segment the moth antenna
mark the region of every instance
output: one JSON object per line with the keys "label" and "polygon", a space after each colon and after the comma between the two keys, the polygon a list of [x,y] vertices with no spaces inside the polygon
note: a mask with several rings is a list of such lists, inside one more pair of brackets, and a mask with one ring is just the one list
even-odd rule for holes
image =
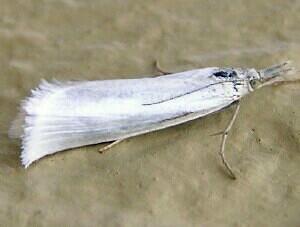
{"label": "moth antenna", "polygon": [[260,74],[262,80],[266,80],[271,79],[275,77],[282,76],[286,74],[291,72],[295,72],[296,71],[294,67],[292,66],[292,62],[290,61],[286,61],[280,64],[274,65],[270,67],[269,67],[259,70],[259,74]]}

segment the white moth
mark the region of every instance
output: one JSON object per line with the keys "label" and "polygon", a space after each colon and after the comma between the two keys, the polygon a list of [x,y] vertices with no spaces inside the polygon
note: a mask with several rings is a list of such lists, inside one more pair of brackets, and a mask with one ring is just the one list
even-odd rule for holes
{"label": "white moth", "polygon": [[33,162],[47,155],[71,148],[111,141],[120,141],[127,138],[176,125],[216,112],[228,106],[254,90],[274,81],[291,69],[288,62],[262,70],[234,68],[225,68],[213,67],[193,70],[155,77],[149,77],[137,79],[129,79],[71,82],[49,82],[43,81],[37,89],[33,90],[31,96],[22,103],[19,120],[15,121],[11,130],[11,136],[22,138],[22,152],[21,157],[22,163],[26,168]]}

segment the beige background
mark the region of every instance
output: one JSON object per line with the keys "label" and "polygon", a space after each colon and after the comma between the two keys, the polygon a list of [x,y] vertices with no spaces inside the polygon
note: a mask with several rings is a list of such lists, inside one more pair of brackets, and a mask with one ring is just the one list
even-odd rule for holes
{"label": "beige background", "polygon": [[105,155],[100,155],[97,150],[101,145],[75,149],[42,159],[26,170],[21,167],[19,158],[20,150],[18,143],[8,139],[6,133],[16,114],[20,102],[42,79],[81,80],[125,78],[135,78],[154,74],[153,62],[156,57],[166,69],[174,71],[211,66],[237,66],[261,68],[291,58],[299,67],[300,55],[300,0],[251,1],[247,0],[205,1],[178,0],[146,1],[128,0],[124,1],[94,0],[83,1],[69,0],[0,0],[0,103],[1,107],[0,116],[1,133],[0,144],[0,226],[300,226],[300,95],[299,84],[266,88],[248,96],[243,100],[240,114],[228,140],[227,156],[239,178],[234,182],[225,175],[217,155],[220,138],[208,136],[223,129],[233,113],[231,109],[172,128],[129,139],[115,147]]}

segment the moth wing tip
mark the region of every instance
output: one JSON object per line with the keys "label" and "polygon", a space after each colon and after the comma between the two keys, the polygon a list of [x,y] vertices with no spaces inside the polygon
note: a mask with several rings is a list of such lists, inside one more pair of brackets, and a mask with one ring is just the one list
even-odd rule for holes
{"label": "moth wing tip", "polygon": [[23,150],[20,157],[21,159],[22,166],[26,169],[29,167],[34,160],[33,160],[29,157],[28,153]]}

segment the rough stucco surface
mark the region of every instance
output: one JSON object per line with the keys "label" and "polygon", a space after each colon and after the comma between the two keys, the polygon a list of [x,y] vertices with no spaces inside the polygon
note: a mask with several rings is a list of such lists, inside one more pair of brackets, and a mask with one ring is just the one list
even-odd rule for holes
{"label": "rough stucco surface", "polygon": [[234,182],[225,175],[217,155],[220,138],[208,136],[223,129],[233,113],[231,109],[172,128],[129,139],[115,147],[103,156],[96,151],[101,145],[86,147],[60,153],[43,159],[25,170],[20,166],[20,148],[18,142],[8,139],[6,133],[16,114],[20,102],[41,79],[78,80],[133,78],[154,74],[153,61],[156,57],[167,70],[174,71],[210,66],[238,66],[259,68],[291,58],[299,68],[300,54],[300,0],[245,1],[186,1],[174,0],[152,1],[111,1],[107,0],[95,1],[58,0],[48,1],[22,1],[0,0],[0,102],[1,106],[0,117],[1,136],[0,141],[0,226],[300,226],[300,84],[265,88],[243,99],[240,113],[228,141],[227,156],[239,178]]}

